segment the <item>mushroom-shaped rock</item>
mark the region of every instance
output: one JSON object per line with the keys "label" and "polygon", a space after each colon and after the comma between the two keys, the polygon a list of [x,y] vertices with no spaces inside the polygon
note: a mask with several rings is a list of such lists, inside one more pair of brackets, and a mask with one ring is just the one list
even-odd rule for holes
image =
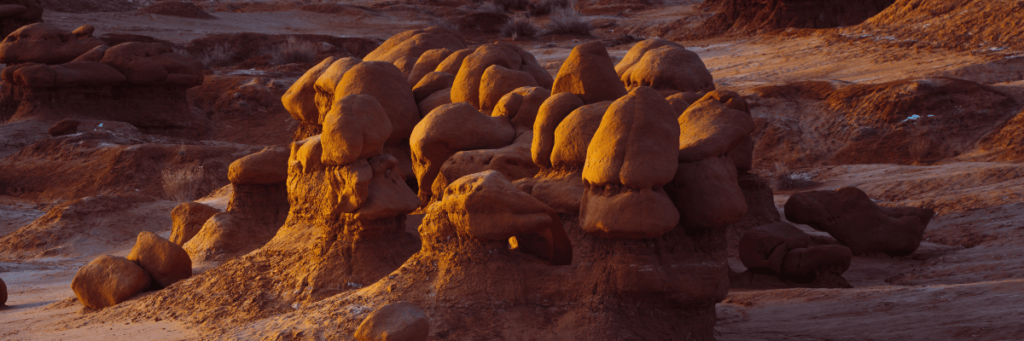
{"label": "mushroom-shaped rock", "polygon": [[550,163],[554,169],[577,172],[582,170],[586,162],[588,148],[594,135],[599,127],[607,110],[613,102],[605,101],[579,107],[567,116],[558,126],[555,132],[554,145],[551,152]]}
{"label": "mushroom-shaped rock", "polygon": [[453,84],[451,98],[453,103],[464,102],[470,103],[475,107],[480,108],[480,85],[481,79],[486,69],[493,65],[499,65],[508,69],[517,70],[521,67],[522,57],[518,54],[500,45],[494,44],[486,44],[479,47],[464,59],[462,64],[457,73]]}
{"label": "mushroom-shaped rock", "polygon": [[615,70],[618,75],[621,76],[630,68],[641,60],[641,59],[648,51],[665,46],[671,46],[679,48],[685,48],[681,45],[674,42],[658,38],[653,38],[638,42],[631,47],[621,61],[615,66]]}
{"label": "mushroom-shaped rock", "polygon": [[678,157],[680,162],[693,162],[725,154],[740,145],[753,131],[755,127],[754,122],[750,114],[729,107],[710,94],[690,105],[678,118],[678,122],[681,132],[679,143]]}
{"label": "mushroom-shaped rock", "polygon": [[784,259],[790,250],[807,247],[811,242],[810,236],[790,224],[783,222],[777,222],[771,224],[759,226],[748,230],[741,238],[738,245],[739,257],[745,267],[754,272],[776,275],[781,274]]}
{"label": "mushroom-shaped rock", "polygon": [[84,306],[94,309],[98,309],[115,305],[149,288],[152,284],[151,276],[144,269],[134,262],[125,258],[104,255],[98,257],[86,265],[79,269],[72,281],[71,286],[78,299]]}
{"label": "mushroom-shaped rock", "polygon": [[828,273],[836,275],[841,275],[850,267],[852,259],[852,252],[848,247],[840,245],[818,245],[805,248],[797,248],[789,250],[785,256],[781,268],[781,273],[784,277],[801,282],[810,282],[820,273]]}
{"label": "mushroom-shaped rock", "polygon": [[289,150],[282,147],[268,147],[261,151],[244,157],[234,161],[229,167],[228,176],[229,181],[233,184],[240,185],[266,185],[280,183],[284,183],[287,179],[287,166],[289,155]]}
{"label": "mushroom-shaped rock", "polygon": [[189,87],[199,85],[203,83],[202,65],[199,61],[174,53],[169,46],[157,43],[128,42],[112,47],[105,52],[101,62],[109,65],[126,76],[128,83],[138,85],[176,85]]}
{"label": "mushroom-shaped rock", "polygon": [[316,122],[322,124],[324,117],[331,110],[335,100],[335,91],[338,85],[342,80],[346,72],[363,61],[352,57],[345,57],[337,60],[330,64],[315,81],[314,87],[316,94],[314,100],[318,109],[319,115]]}
{"label": "mushroom-shaped rock", "polygon": [[416,62],[408,78],[409,84],[414,85],[420,82],[421,79],[427,74],[432,72],[450,55],[455,51],[447,48],[438,48],[424,52]]}
{"label": "mushroom-shaped rock", "polygon": [[[423,76],[420,80],[413,88],[414,99],[419,103],[436,92],[441,90],[450,88],[454,82],[455,77],[454,75],[442,72],[432,72]],[[424,117],[427,113],[423,113]]]}
{"label": "mushroom-shaped rock", "polygon": [[515,130],[506,118],[486,116],[468,103],[454,103],[439,107],[426,116],[416,127],[410,139],[414,169],[419,185],[419,195],[423,204],[429,203],[433,182],[445,161],[457,152],[467,150],[499,148],[511,144],[515,138]]}
{"label": "mushroom-shaped rock", "polygon": [[157,287],[164,288],[180,280],[186,279],[192,275],[192,263],[187,252],[178,245],[151,232],[145,231],[139,234],[136,243],[127,258],[139,264],[153,279]]}
{"label": "mushroom-shaped rock", "polygon": [[623,84],[627,85],[630,89],[641,86],[649,86],[659,90],[676,90],[686,92],[706,91],[715,89],[713,77],[697,54],[680,47],[672,46],[663,46],[646,52],[640,60],[622,73],[620,78]]}
{"label": "mushroom-shaped rock", "polygon": [[346,72],[335,90],[335,104],[340,99],[353,94],[361,94],[373,96],[384,110],[391,123],[391,134],[387,141],[386,145],[394,145],[400,143],[409,136],[421,117],[410,86],[406,77],[392,64],[381,62],[364,62],[354,66]]}
{"label": "mushroom-shaped rock", "polygon": [[488,110],[493,109],[500,99],[506,94],[520,87],[537,87],[537,82],[530,75],[524,72],[508,69],[499,65],[490,65],[481,76],[479,94],[479,105],[482,110]]}
{"label": "mushroom-shaped rock", "polygon": [[295,119],[302,122],[317,123],[319,118],[319,110],[317,106],[315,85],[320,76],[337,60],[335,57],[328,57],[302,75],[296,82],[292,84],[282,97],[281,100],[284,107],[290,114]]}
{"label": "mushroom-shaped rock", "polygon": [[550,90],[538,86],[536,87],[523,87],[513,90],[510,94],[518,95],[522,97],[521,103],[510,118],[511,123],[515,126],[518,134],[527,131],[532,131],[541,107],[546,100],[551,96]]}
{"label": "mushroom-shaped rock", "polygon": [[97,46],[104,45],[103,41],[90,35],[80,36],[59,28],[53,24],[43,23],[36,23],[19,28],[8,35],[0,44],[0,63],[15,64],[32,62],[47,64],[62,64],[73,60],[80,55],[92,49]]}
{"label": "mushroom-shaped rock", "polygon": [[385,142],[392,133],[392,125],[384,109],[374,97],[367,95],[350,95],[339,99],[334,104],[330,113],[325,117],[321,142],[323,147],[322,162],[327,165],[343,165],[351,163],[359,159],[363,159],[382,154]]}
{"label": "mushroom-shaped rock", "polygon": [[640,87],[612,103],[608,108],[587,149],[587,156],[583,171],[583,178],[586,189],[580,208],[581,226],[587,232],[606,238],[656,238],[673,229],[679,221],[679,213],[661,187],[671,181],[675,175],[677,166],[675,146],[679,137],[678,127],[671,122],[676,118],[670,106],[655,90],[645,87]]}
{"label": "mushroom-shaped rock", "polygon": [[587,104],[617,99],[625,95],[627,91],[623,84],[619,81],[610,57],[601,42],[594,41],[576,46],[571,52],[559,70],[552,88],[552,94],[567,92],[577,95]]}
{"label": "mushroom-shaped rock", "polygon": [[828,233],[847,246],[856,254],[883,252],[891,256],[905,256],[911,254],[919,247],[925,228],[934,214],[934,210],[908,207],[879,207],[862,190],[852,187],[844,187],[834,191],[814,191],[797,193],[791,196],[785,205],[785,215],[788,221],[809,225],[814,228]]}
{"label": "mushroom-shaped rock", "polygon": [[725,156],[717,156],[694,162],[679,162],[675,177],[665,188],[679,212],[683,226],[687,228],[710,229],[723,228],[742,219],[746,213],[748,208],[742,189],[739,185],[736,168],[731,159]]}
{"label": "mushroom-shaped rock", "polygon": [[424,29],[404,31],[389,38],[376,49],[372,51],[362,59],[366,61],[380,61],[393,64],[401,71],[404,79],[408,85],[408,78],[419,58],[427,51],[440,48],[455,50],[465,48],[465,43],[458,33],[450,29],[439,26],[434,26]]}
{"label": "mushroom-shaped rock", "polygon": [[550,207],[515,187],[499,172],[490,170],[465,176],[450,184],[446,189],[442,203],[458,234],[479,240],[490,241],[503,241],[515,236],[533,233],[549,228],[554,211]]}
{"label": "mushroom-shaped rock", "polygon": [[469,55],[475,52],[476,48],[465,48],[454,52],[447,56],[433,71],[438,72],[442,72],[454,75],[456,75],[461,67],[465,58]]}
{"label": "mushroom-shaped rock", "polygon": [[357,328],[354,337],[359,341],[424,341],[428,338],[430,327],[430,320],[423,310],[414,304],[403,301],[386,305],[369,314]]}
{"label": "mushroom-shaped rock", "polygon": [[[638,188],[649,188],[666,184],[674,178],[677,166],[676,162],[667,162],[669,154],[674,161],[678,153],[676,147],[680,136],[679,127],[675,122],[676,117],[668,103],[653,89],[646,87],[640,87],[612,103],[603,117],[599,128],[594,134],[587,152],[587,162],[583,172],[584,179],[594,184],[603,184],[616,183]],[[666,145],[665,141],[671,141],[672,145]]]}
{"label": "mushroom-shaped rock", "polygon": [[550,159],[555,139],[556,128],[571,112],[585,104],[579,96],[566,92],[561,93],[553,94],[543,102],[538,111],[533,127],[533,139],[531,147],[532,158],[535,163],[543,168],[548,168],[552,167]]}
{"label": "mushroom-shaped rock", "polygon": [[171,211],[172,223],[172,232],[169,240],[178,246],[182,246],[197,234],[207,220],[215,214],[221,211],[217,209],[197,202],[186,202],[178,205]]}

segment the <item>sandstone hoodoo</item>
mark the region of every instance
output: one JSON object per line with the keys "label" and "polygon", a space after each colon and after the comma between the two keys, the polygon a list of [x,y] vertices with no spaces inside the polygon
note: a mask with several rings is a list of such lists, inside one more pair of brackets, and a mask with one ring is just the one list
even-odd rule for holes
{"label": "sandstone hoodoo", "polygon": [[79,300],[84,306],[95,309],[99,309],[118,304],[137,294],[150,288],[152,281],[150,274],[136,263],[125,258],[108,256],[104,255],[96,258],[78,271],[73,280],[71,286]]}
{"label": "sandstone hoodoo", "polygon": [[187,231],[181,230],[178,241],[186,240],[181,245],[194,262],[225,260],[249,252],[266,244],[284,223],[289,209],[286,186],[289,151],[282,147],[269,147],[261,151],[236,160],[229,166],[228,177],[232,185],[231,199],[228,203],[226,211],[213,214],[191,238],[186,238]]}
{"label": "sandstone hoodoo", "polygon": [[186,89],[203,83],[202,66],[200,62],[173,52],[170,47],[162,44],[129,42],[109,47],[92,35],[93,27],[86,25],[72,32],[66,32],[52,25],[39,23],[23,27],[14,32],[0,44],[0,61],[9,65],[2,73],[6,93],[17,103],[15,111],[0,113],[12,121],[39,120],[54,122],[67,118],[109,120],[126,122],[147,131],[197,135],[203,126],[205,118],[193,117],[188,108]]}
{"label": "sandstone hoodoo", "polygon": [[194,237],[199,231],[207,220],[215,214],[221,211],[217,209],[197,202],[186,202],[175,207],[171,213],[173,223],[171,236],[169,240],[177,245],[182,246]]}
{"label": "sandstone hoodoo", "polygon": [[827,232],[852,250],[853,254],[884,253],[894,257],[911,255],[920,245],[925,230],[935,210],[910,207],[885,207],[875,204],[862,190],[852,187],[845,187],[834,191],[816,191],[796,193],[789,198],[785,205],[785,214],[787,219],[792,222],[810,225],[816,229]]}

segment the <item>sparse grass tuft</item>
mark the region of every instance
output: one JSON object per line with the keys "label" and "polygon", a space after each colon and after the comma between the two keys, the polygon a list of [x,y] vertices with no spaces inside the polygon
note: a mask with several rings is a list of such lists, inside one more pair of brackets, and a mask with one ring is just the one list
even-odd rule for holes
{"label": "sparse grass tuft", "polygon": [[186,49],[175,48],[174,51],[179,54],[200,61],[203,65],[205,69],[209,69],[215,66],[222,66],[229,65],[233,60],[235,55],[235,51],[227,45],[221,44],[217,44],[211,48],[207,49],[196,55],[191,54]]}
{"label": "sparse grass tuft", "polygon": [[501,29],[501,35],[505,37],[510,37],[516,40],[535,37],[539,30],[530,22],[529,18],[522,17],[518,17],[508,21]]}
{"label": "sparse grass tuft", "polygon": [[811,173],[797,173],[791,170],[784,164],[780,162],[776,162],[768,175],[770,181],[775,190],[783,191],[804,189],[816,186],[820,183],[813,180]]}
{"label": "sparse grass tuft", "polygon": [[561,8],[553,11],[545,34],[563,34],[570,35],[589,36],[593,27],[580,12],[575,9],[576,8]]}
{"label": "sparse grass tuft", "polygon": [[279,46],[275,49],[268,51],[271,56],[270,63],[273,65],[281,65],[295,63],[311,63],[315,61],[317,53],[320,50],[316,44],[305,40],[300,40],[294,37],[290,37],[287,42]]}
{"label": "sparse grass tuft", "polygon": [[171,199],[177,202],[188,202],[194,200],[198,190],[203,180],[203,167],[198,165],[189,165],[176,169],[165,169],[162,174],[162,184],[166,195]]}

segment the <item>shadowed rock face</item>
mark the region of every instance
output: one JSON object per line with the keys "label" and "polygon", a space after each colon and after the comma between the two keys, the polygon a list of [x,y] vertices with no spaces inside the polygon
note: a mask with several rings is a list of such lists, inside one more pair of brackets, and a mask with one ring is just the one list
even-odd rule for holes
{"label": "shadowed rock face", "polygon": [[792,222],[810,225],[816,229],[827,232],[842,243],[850,247],[854,254],[882,252],[894,257],[910,255],[919,247],[925,228],[934,214],[934,210],[909,207],[881,207],[876,204],[861,190],[853,187],[845,187],[834,191],[816,191],[796,193],[785,203],[785,214],[787,219]]}
{"label": "shadowed rock face", "polygon": [[721,12],[708,21],[720,21],[726,26],[734,29],[754,31],[787,28],[827,28],[856,25],[880,12],[895,2],[894,0],[868,0],[864,1],[835,0],[714,0],[708,4]]}
{"label": "shadowed rock face", "polygon": [[0,2],[0,33],[5,37],[19,28],[30,24],[42,22],[43,7],[40,5],[38,0],[5,0]]}

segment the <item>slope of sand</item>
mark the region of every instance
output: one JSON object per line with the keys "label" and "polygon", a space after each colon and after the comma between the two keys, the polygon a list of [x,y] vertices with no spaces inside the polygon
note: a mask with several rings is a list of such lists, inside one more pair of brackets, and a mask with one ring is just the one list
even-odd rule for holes
{"label": "slope of sand", "polygon": [[[1010,340],[1023,338],[1024,282],[1024,165],[1010,162],[975,162],[966,157],[924,166],[882,164],[818,166],[794,171],[807,173],[819,184],[806,189],[832,189],[855,185],[883,205],[904,205],[935,208],[938,213],[925,232],[925,240],[916,254],[898,258],[875,255],[855,257],[846,277],[854,289],[733,290],[718,307],[717,337],[721,340]],[[809,80],[862,84],[950,75],[989,85],[1019,98],[1024,89],[1022,66],[1013,49],[945,49],[895,44],[883,37],[901,22],[888,13],[864,26],[838,30],[788,32],[754,36],[726,36],[684,44],[701,56],[720,88],[748,94],[753,87]],[[237,334],[218,334],[173,320],[150,320],[131,317],[97,318],[78,303],[69,286],[77,269],[99,254],[126,255],[135,241],[119,237],[88,240],[73,251],[0,261],[0,277],[8,284],[10,300],[0,311],[0,340],[95,340],[128,339],[166,340],[222,338],[236,339],[251,335],[286,335],[285,331],[267,329],[271,318],[240,327]],[[43,19],[68,30],[87,23],[96,27],[96,35],[113,33],[145,35],[181,44],[214,33],[318,34],[382,39],[406,29],[424,27],[434,19],[427,14],[405,10],[358,11],[336,14],[304,12],[293,8],[277,12],[213,12],[217,19],[191,19],[131,12],[82,14],[47,12]],[[595,38],[610,43],[626,32],[648,35],[673,28],[680,15],[698,19],[707,15],[695,6],[699,1],[672,1],[666,8],[592,13],[598,37],[546,37],[517,43],[532,52],[553,75],[574,46]],[[111,212],[76,226],[94,228],[97,222],[133,224],[132,231],[153,230],[166,237],[170,233],[168,201],[134,208],[151,211]],[[32,201],[0,195],[0,237],[10,236],[61,203]],[[613,58],[621,58],[632,44],[608,47]],[[204,201],[223,209],[226,190]],[[775,193],[779,211],[792,191]],[[818,238],[829,239],[828,235],[803,225],[799,227]],[[16,152],[21,146],[5,146],[3,157]],[[736,258],[729,261],[734,271],[745,270]],[[163,217],[137,223],[143,215]],[[928,31],[915,31],[907,37],[918,37]],[[378,3],[370,0],[351,3],[362,5]],[[768,175],[769,169],[754,170]]]}

